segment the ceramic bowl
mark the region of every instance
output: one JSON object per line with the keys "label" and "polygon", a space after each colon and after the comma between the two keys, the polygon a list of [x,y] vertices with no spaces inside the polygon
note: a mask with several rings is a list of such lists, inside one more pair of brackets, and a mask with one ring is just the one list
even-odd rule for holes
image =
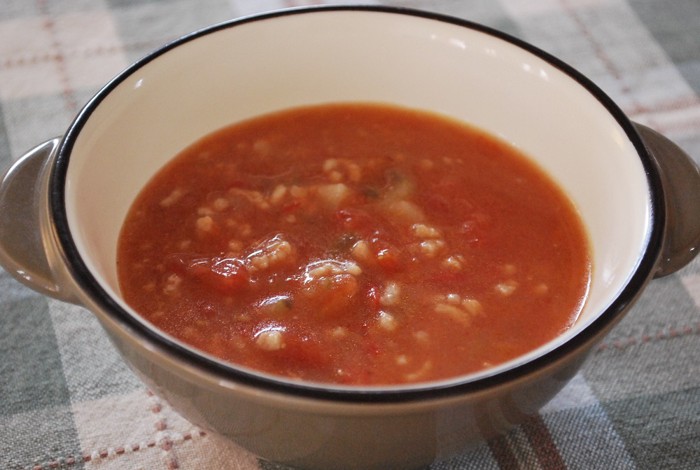
{"label": "ceramic bowl", "polygon": [[[591,349],[629,309],[650,279],[675,271],[691,260],[700,239],[698,170],[690,158],[663,136],[631,121],[601,90],[572,68],[531,45],[478,24],[415,10],[352,6],[284,10],[215,25],[166,45],[119,74],[88,102],[62,137],[47,141],[24,155],[6,173],[0,187],[0,262],[21,281],[47,295],[83,306],[94,312],[119,352],[150,388],[194,424],[227,437],[265,459],[303,468],[405,468],[425,466],[506,430],[535,413],[567,383]],[[174,154],[209,132],[249,117],[301,105],[357,101],[386,103],[436,112],[484,129],[528,154],[563,188],[575,204],[588,231],[592,247],[593,269],[590,293],[579,321],[569,330],[531,353],[482,372],[438,382],[390,387],[353,388],[291,381],[240,368],[203,354],[152,327],[124,302],[116,279],[116,245],[121,224],[138,191]]]}

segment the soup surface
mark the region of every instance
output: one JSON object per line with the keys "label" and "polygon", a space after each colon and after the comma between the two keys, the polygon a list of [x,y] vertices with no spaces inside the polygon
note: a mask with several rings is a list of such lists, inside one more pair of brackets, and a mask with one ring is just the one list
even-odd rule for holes
{"label": "soup surface", "polygon": [[208,135],[179,154],[149,182],[130,209],[119,238],[118,255],[119,280],[125,300],[139,313],[166,332],[199,349],[230,362],[289,378],[357,385],[401,384],[447,378],[480,370],[524,354],[555,337],[575,321],[585,300],[591,269],[586,233],[571,203],[554,183],[524,156],[494,137],[446,118],[412,110],[372,104],[335,104],[288,110],[249,120]]}

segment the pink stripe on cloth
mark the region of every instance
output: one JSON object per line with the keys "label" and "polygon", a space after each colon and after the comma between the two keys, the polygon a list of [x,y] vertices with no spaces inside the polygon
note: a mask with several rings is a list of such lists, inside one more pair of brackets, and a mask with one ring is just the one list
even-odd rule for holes
{"label": "pink stripe on cloth", "polygon": [[525,433],[537,456],[541,466],[548,470],[566,470],[566,466],[563,460],[548,428],[542,418],[538,415],[526,423],[523,427]]}
{"label": "pink stripe on cloth", "polygon": [[510,447],[505,436],[501,436],[489,441],[489,448],[495,459],[501,469],[519,469],[520,467],[518,459]]}

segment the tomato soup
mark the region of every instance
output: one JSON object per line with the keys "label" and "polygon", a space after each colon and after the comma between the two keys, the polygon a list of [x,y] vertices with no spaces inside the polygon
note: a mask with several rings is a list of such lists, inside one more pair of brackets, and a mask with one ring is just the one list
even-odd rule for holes
{"label": "tomato soup", "polygon": [[291,109],[241,122],[208,135],[181,152],[147,184],[128,213],[118,242],[118,273],[123,296],[133,308],[160,329],[190,345],[226,361],[269,373],[295,379],[355,385],[401,384],[443,379],[473,372],[513,359],[551,340],[575,322],[585,300],[592,266],[585,230],[570,200],[539,168],[509,145],[465,124],[424,112],[375,104],[333,104]]}

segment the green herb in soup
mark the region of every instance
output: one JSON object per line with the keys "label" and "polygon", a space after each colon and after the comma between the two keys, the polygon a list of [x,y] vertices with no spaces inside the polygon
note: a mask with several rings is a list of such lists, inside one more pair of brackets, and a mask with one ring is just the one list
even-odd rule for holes
{"label": "green herb in soup", "polygon": [[303,380],[363,385],[400,384],[441,379],[482,370],[532,350],[558,335],[576,320],[585,299],[591,269],[586,234],[571,202],[541,170],[511,147],[485,133],[437,115],[381,105],[339,104],[293,109],[256,118],[212,133],[183,151],[148,183],[133,205],[124,224],[118,246],[118,273],[124,297],[132,307],[162,330],[199,349],[230,362],[277,375]]}

